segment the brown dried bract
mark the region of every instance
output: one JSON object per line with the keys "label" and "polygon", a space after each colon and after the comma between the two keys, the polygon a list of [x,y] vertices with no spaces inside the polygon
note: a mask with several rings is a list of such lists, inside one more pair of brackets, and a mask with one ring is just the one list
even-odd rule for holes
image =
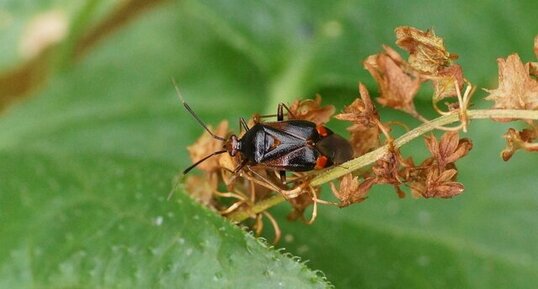
{"label": "brown dried bract", "polygon": [[373,149],[378,147],[380,143],[379,136],[380,132],[379,125],[380,125],[379,116],[372,102],[369,94],[365,86],[361,82],[359,85],[360,98],[356,98],[352,104],[344,108],[343,112],[334,117],[338,119],[352,122],[353,124],[346,129],[351,133],[351,138],[350,142],[354,150],[355,155],[358,156],[370,151]]}
{"label": "brown dried bract", "polygon": [[[519,109],[534,110],[538,109],[538,81],[530,77],[529,72],[530,68],[530,64],[523,64],[520,58],[517,54],[513,54],[504,59],[498,59],[499,71],[499,84],[497,89],[491,90],[486,90],[491,94],[485,98],[494,101],[494,108],[503,109]],[[504,119],[500,121],[508,121],[511,119]]]}
{"label": "brown dried bract", "polygon": [[469,139],[460,139],[458,132],[447,132],[442,136],[440,142],[432,135],[425,137],[426,146],[431,153],[433,160],[437,163],[438,169],[442,170],[446,168],[448,164],[453,163],[468,154],[468,153],[472,148],[472,144]]}
{"label": "brown dried bract", "polygon": [[525,129],[521,131],[517,131],[513,128],[509,128],[507,132],[504,136],[507,142],[507,147],[501,152],[501,156],[504,161],[508,161],[513,155],[517,150],[522,149],[531,152],[538,152],[538,144],[533,142],[537,137],[538,133],[536,129]]}
{"label": "brown dried bract", "polygon": [[420,87],[421,79],[418,74],[411,71],[404,71],[405,64],[394,50],[389,47],[385,46],[385,52],[369,56],[364,62],[364,66],[376,80],[380,88],[380,97],[376,99],[380,104],[404,111],[414,116],[418,114],[416,111],[413,100]]}
{"label": "brown dried bract", "polygon": [[436,36],[432,30],[423,31],[413,27],[402,26],[395,29],[396,39],[397,37],[396,44],[410,53],[408,61],[409,63],[414,69],[422,74],[436,76],[441,68],[449,67],[452,59],[456,59],[457,55],[450,54],[445,47],[442,38]]}
{"label": "brown dried bract", "polygon": [[331,189],[333,193],[340,201],[339,207],[344,207],[348,206],[352,204],[361,202],[365,200],[369,190],[375,183],[375,178],[367,178],[360,184],[357,176],[353,177],[352,174],[348,174],[341,178],[338,190],[332,182],[331,185]]}
{"label": "brown dried bract", "polygon": [[294,119],[298,119],[305,120],[313,122],[317,124],[323,124],[328,122],[335,111],[335,107],[333,105],[321,106],[322,99],[320,95],[316,95],[316,97],[314,100],[310,99],[298,100],[293,102],[289,108],[292,115]]}
{"label": "brown dried bract", "polygon": [[[208,133],[204,132],[200,138],[192,145],[187,147],[190,156],[193,163],[197,161],[210,154],[223,149],[223,142],[214,138]],[[207,172],[211,172],[218,171],[220,167],[218,158],[213,157],[199,164],[197,167],[198,168]],[[224,136],[228,134],[228,121],[222,121],[214,131],[212,129],[210,126],[208,128],[214,132],[214,134],[220,136]]]}

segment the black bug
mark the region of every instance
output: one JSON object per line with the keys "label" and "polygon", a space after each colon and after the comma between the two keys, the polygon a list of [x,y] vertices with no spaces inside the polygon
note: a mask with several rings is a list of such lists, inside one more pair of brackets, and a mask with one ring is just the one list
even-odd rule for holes
{"label": "black bug", "polygon": [[244,135],[240,138],[235,135],[226,138],[213,134],[183,99],[178,91],[179,96],[184,106],[209,134],[216,139],[223,141],[223,149],[212,153],[199,160],[183,171],[184,175],[210,157],[227,152],[232,156],[239,154],[241,158],[241,163],[233,172],[237,173],[246,166],[257,166],[279,171],[281,182],[286,183],[286,171],[301,172],[324,168],[342,163],[351,159],[353,154],[352,148],[349,142],[326,127],[306,120],[284,120],[284,108],[291,115],[289,109],[283,104],[278,105],[276,122],[257,123],[250,128],[242,117],[239,124],[245,131]]}

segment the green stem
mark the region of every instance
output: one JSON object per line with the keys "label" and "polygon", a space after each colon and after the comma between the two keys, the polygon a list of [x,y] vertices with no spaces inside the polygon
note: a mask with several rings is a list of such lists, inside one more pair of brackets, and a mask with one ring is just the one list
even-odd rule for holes
{"label": "green stem", "polygon": [[[343,164],[321,172],[312,179],[310,184],[313,186],[319,186],[362,168],[373,163],[383,157],[388,151],[388,145],[384,145],[375,150],[347,162]],[[461,121],[457,112],[456,112],[451,114],[440,117],[423,124],[394,140],[394,146],[398,148],[418,137],[437,128]],[[515,110],[494,109],[490,110],[471,110],[467,111],[467,119],[527,119],[538,120],[538,111],[526,110]],[[248,210],[235,212],[228,217],[235,222],[240,222],[252,215],[259,213],[286,200],[282,195],[277,195],[266,200],[261,201]]]}

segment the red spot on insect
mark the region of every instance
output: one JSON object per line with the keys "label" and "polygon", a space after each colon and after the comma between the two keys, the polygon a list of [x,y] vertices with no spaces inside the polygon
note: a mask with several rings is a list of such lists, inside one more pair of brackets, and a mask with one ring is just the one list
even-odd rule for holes
{"label": "red spot on insect", "polygon": [[315,170],[316,169],[322,169],[326,167],[328,160],[329,159],[325,156],[321,155],[316,160]]}
{"label": "red spot on insect", "polygon": [[320,136],[325,137],[328,135],[327,129],[325,127],[321,125],[317,125],[316,128],[316,129]]}

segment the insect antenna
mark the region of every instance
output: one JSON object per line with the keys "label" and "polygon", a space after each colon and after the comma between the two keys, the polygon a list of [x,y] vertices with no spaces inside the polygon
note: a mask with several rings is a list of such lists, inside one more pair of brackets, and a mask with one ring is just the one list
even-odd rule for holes
{"label": "insect antenna", "polygon": [[227,140],[223,137],[215,135],[207,126],[197,115],[190,107],[185,101],[174,79],[172,79],[172,82],[174,86],[179,99],[182,103],[186,109],[198,122],[213,138],[223,141]]}
{"label": "insect antenna", "polygon": [[216,155],[221,154],[227,152],[227,150],[221,150],[212,153],[204,157],[193,164],[183,171],[184,176],[187,173],[201,163],[210,158]]}

